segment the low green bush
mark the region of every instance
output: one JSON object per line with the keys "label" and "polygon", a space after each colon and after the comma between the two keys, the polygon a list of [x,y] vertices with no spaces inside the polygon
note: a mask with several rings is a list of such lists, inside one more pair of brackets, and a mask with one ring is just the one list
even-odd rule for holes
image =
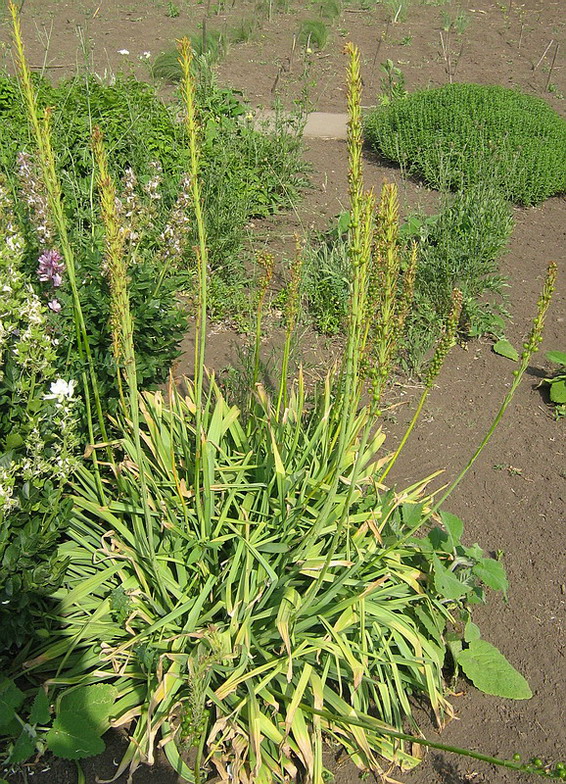
{"label": "low green bush", "polygon": [[[439,336],[451,304],[452,291],[456,286],[463,294],[462,310],[459,328],[461,337],[466,338],[489,334],[502,335],[506,313],[504,298],[505,280],[499,272],[499,258],[504,251],[513,227],[511,210],[505,198],[491,185],[478,183],[466,191],[447,196],[441,213],[428,217],[411,215],[400,229],[400,240],[406,256],[412,242],[417,244],[417,267],[414,294],[415,305],[407,319],[402,360],[410,371],[421,372],[432,347]],[[347,237],[348,213],[343,213],[334,227],[306,247],[303,275],[303,295],[306,308],[316,328],[325,334],[334,335],[345,329],[348,306],[349,277],[347,253]]]}
{"label": "low green bush", "polygon": [[397,162],[410,173],[422,178],[434,188],[459,190],[486,179],[493,181],[509,201],[525,205],[536,204],[555,194],[566,191],[566,121],[542,100],[509,88],[468,84],[451,84],[438,88],[418,91],[371,112],[365,120],[365,138],[386,159]]}
{"label": "low green bush", "polygon": [[493,186],[479,183],[446,199],[446,206],[438,215],[420,220],[410,219],[405,225],[402,235],[405,242],[416,241],[418,261],[415,285],[415,305],[408,318],[405,345],[406,358],[411,369],[418,371],[438,336],[441,326],[450,308],[452,292],[455,286],[462,291],[463,300],[460,328],[462,337],[476,337],[487,334],[502,335],[506,312],[503,298],[505,280],[500,273],[499,258],[504,251],[513,228],[513,218],[507,201]]}

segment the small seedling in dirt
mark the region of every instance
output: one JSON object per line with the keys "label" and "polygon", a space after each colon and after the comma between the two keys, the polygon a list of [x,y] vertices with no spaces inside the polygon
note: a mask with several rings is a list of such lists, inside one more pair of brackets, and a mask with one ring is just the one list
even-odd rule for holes
{"label": "small seedling in dirt", "polygon": [[170,18],[176,18],[180,16],[180,11],[178,6],[174,3],[170,1],[167,6],[166,16]]}
{"label": "small seedling in dirt", "polygon": [[408,94],[405,88],[405,82],[404,75],[401,69],[395,65],[391,59],[387,59],[384,63],[381,64],[381,69],[384,74],[380,81],[382,93],[379,97],[379,101],[382,106],[388,106],[396,102],[405,98]]}
{"label": "small seedling in dirt", "polygon": [[384,0],[384,5],[388,10],[390,14],[390,20],[394,23],[399,23],[405,21],[410,3],[410,0]]}

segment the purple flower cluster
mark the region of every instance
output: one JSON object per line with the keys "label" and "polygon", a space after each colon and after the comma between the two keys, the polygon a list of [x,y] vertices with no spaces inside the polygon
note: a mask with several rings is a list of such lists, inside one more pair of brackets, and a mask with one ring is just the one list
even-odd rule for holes
{"label": "purple flower cluster", "polygon": [[38,260],[38,264],[37,273],[38,277],[41,282],[49,282],[55,288],[61,287],[62,281],[62,275],[64,271],[64,263],[61,256],[57,250],[48,250],[41,254]]}

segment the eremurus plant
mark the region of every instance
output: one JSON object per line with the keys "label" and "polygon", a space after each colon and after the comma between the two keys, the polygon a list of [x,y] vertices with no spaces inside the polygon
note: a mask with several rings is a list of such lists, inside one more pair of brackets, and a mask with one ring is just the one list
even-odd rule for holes
{"label": "eremurus plant", "polygon": [[[349,44],[349,107],[351,303],[347,344],[342,369],[328,374],[321,389],[309,394],[301,372],[288,384],[285,366],[275,402],[259,384],[245,415],[226,401],[213,377],[205,374],[208,267],[206,232],[200,207],[198,118],[194,108],[189,42],[180,43],[191,157],[190,185],[198,231],[198,329],[194,376],[182,394],[171,381],[168,393],[139,394],[136,386],[123,245],[101,135],[94,138],[109,268],[118,274],[113,325],[116,349],[126,380],[113,463],[101,479],[86,461],[70,487],[74,513],[61,552],[70,561],[65,583],[56,595],[54,634],[15,667],[43,684],[56,716],[44,739],[47,747],[64,758],[77,759],[98,752],[105,728],[127,726],[130,743],[113,779],[153,760],[158,745],[182,779],[196,783],[211,775],[240,784],[297,780],[321,784],[325,779],[323,743],[339,745],[357,766],[389,782],[395,765],[406,771],[419,763],[410,743],[454,751],[510,768],[552,775],[548,770],[433,743],[420,737],[413,712],[413,698],[426,698],[440,726],[453,714],[443,670],[450,656],[465,673],[472,673],[476,649],[499,673],[495,681],[470,674],[482,689],[507,697],[529,698],[529,686],[471,623],[468,598],[482,596],[485,586],[506,590],[504,568],[477,548],[463,546],[460,520],[439,510],[430,529],[435,502],[426,490],[430,476],[405,489],[389,489],[380,482],[395,456],[377,456],[385,438],[374,422],[385,377],[371,362],[393,363],[396,340],[410,301],[413,270],[401,275],[396,254],[395,189],[386,186],[377,215],[372,194],[365,194],[362,181],[359,52]],[[453,340],[460,298],[454,293],[454,307],[430,373],[430,387]],[[366,322],[377,280],[384,281],[378,330],[368,331]],[[369,404],[362,403],[363,380],[368,375],[375,392]],[[536,330],[542,327],[548,296],[541,300]],[[260,340],[263,297],[259,299],[256,338]],[[458,644],[448,638],[450,628],[462,631]],[[22,701],[12,692],[12,708],[17,715]],[[264,260],[266,281],[272,262]]]}

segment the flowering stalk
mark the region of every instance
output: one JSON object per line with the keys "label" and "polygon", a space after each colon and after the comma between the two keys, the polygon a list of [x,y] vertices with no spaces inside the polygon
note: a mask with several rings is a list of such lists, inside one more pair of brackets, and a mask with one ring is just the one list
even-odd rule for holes
{"label": "flowering stalk", "polygon": [[523,344],[520,367],[514,371],[514,380],[487,433],[474,453],[465,466],[441,496],[420,519],[418,523],[409,530],[383,553],[382,557],[393,549],[397,548],[414,535],[441,507],[454,490],[460,483],[490,440],[495,430],[512,400],[521,380],[529,365],[532,355],[537,351],[542,338],[545,320],[556,284],[557,268],[556,263],[551,262],[548,267],[542,290],[537,303],[537,312],[528,336]]}
{"label": "flowering stalk", "polygon": [[[106,428],[103,415],[94,363],[91,352],[77,285],[75,258],[68,234],[60,184],[56,171],[55,159],[51,143],[51,110],[47,108],[43,117],[40,121],[36,96],[31,79],[31,75],[25,55],[18,9],[14,1],[10,0],[9,7],[12,19],[13,38],[16,51],[16,61],[27,111],[27,115],[37,148],[42,179],[45,186],[50,215],[57,232],[71,289],[79,355],[86,358],[90,384],[94,395],[98,421],[103,440],[107,441]],[[87,409],[90,409],[87,378],[83,372],[83,385]],[[94,442],[94,435],[91,417],[88,416],[89,439]]]}
{"label": "flowering stalk", "polygon": [[258,301],[256,311],[256,328],[254,350],[254,358],[252,387],[254,388],[259,378],[261,331],[264,305],[267,292],[273,276],[274,268],[274,259],[272,255],[267,253],[259,253],[257,257],[257,264],[263,271],[259,284]]}
{"label": "flowering stalk", "polygon": [[534,353],[538,351],[542,338],[546,317],[551,300],[556,287],[557,267],[556,262],[551,262],[548,267],[541,293],[537,302],[537,311],[529,333],[523,344],[523,350],[521,355],[519,368],[514,371],[514,379],[488,431],[478,447],[466,465],[435,504],[431,513],[437,511],[444,502],[462,480],[492,437],[495,430],[512,400],[517,389]]}
{"label": "flowering stalk", "polygon": [[286,334],[281,367],[280,380],[276,410],[278,416],[285,406],[287,398],[287,380],[292,340],[297,322],[300,308],[302,274],[304,259],[301,245],[298,237],[295,237],[295,256],[291,266],[291,272],[285,307]]}
{"label": "flowering stalk", "polygon": [[[100,197],[102,219],[105,227],[106,257],[106,271],[109,285],[111,309],[110,322],[112,337],[112,348],[116,364],[119,389],[124,412],[126,412],[126,403],[123,396],[121,381],[121,369],[123,368],[128,388],[128,401],[138,465],[145,524],[145,533],[142,528],[138,533],[139,540],[147,545],[149,558],[153,561],[155,551],[153,526],[147,500],[145,466],[144,454],[141,445],[138,389],[135,353],[133,339],[133,323],[130,306],[126,260],[124,250],[127,233],[120,224],[116,206],[116,190],[108,169],[107,158],[100,129],[96,127],[93,132],[92,141],[94,156],[97,167],[97,181]],[[160,571],[155,570],[156,577]]]}
{"label": "flowering stalk", "polygon": [[452,306],[445,327],[444,332],[438,343],[436,350],[427,372],[424,389],[412,418],[395,452],[387,464],[378,481],[382,483],[397,460],[419,418],[428,395],[451,347],[453,346],[458,327],[462,306],[462,292],[456,288],[452,295]]}
{"label": "flowering stalk", "polygon": [[196,439],[195,477],[198,499],[199,497],[200,471],[202,444],[201,422],[207,323],[207,296],[208,254],[207,236],[205,227],[199,178],[200,168],[199,130],[196,114],[196,105],[195,88],[191,70],[193,58],[193,53],[190,40],[186,37],[178,42],[182,75],[181,87],[186,109],[186,124],[188,136],[190,159],[190,188],[196,223],[198,240],[197,259],[199,304],[196,324],[194,373],[195,383],[195,400],[196,412],[195,417]]}

